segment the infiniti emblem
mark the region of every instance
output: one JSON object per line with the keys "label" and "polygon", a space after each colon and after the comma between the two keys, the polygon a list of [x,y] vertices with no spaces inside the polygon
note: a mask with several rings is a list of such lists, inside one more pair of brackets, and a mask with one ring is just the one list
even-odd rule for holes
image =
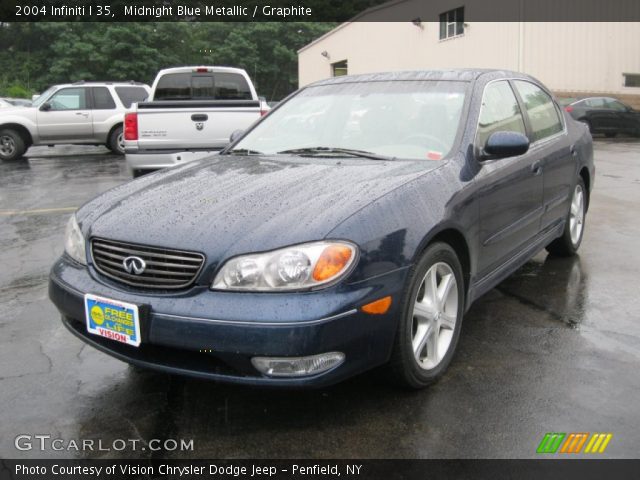
{"label": "infiniti emblem", "polygon": [[204,124],[200,122],[199,122],[197,123],[196,124],[196,129],[199,130],[203,130]]}
{"label": "infiniti emblem", "polygon": [[136,275],[139,275],[143,273],[146,267],[146,264],[142,258],[135,256],[130,256],[125,258],[122,263],[124,268],[128,273],[132,273]]}

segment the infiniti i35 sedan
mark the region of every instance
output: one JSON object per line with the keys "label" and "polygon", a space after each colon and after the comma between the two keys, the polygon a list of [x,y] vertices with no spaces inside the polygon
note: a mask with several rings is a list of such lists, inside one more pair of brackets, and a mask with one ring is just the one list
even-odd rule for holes
{"label": "infiniti i35 sedan", "polygon": [[69,331],[95,348],[134,365],[171,373],[246,384],[292,386],[331,384],[382,364],[399,384],[419,389],[440,378],[453,358],[465,314],[472,303],[544,248],[556,255],[574,255],[581,243],[594,173],[592,142],[588,129],[565,113],[544,86],[531,77],[512,72],[488,70],[456,70],[371,74],[327,79],[298,90],[217,155],[118,186],[81,207],[68,221],[64,253],[51,269],[49,293]]}

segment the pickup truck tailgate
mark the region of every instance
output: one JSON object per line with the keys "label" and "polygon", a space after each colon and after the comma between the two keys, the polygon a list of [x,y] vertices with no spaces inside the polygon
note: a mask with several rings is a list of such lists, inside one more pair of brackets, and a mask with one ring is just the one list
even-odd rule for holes
{"label": "pickup truck tailgate", "polygon": [[156,101],[139,103],[137,108],[138,124],[138,149],[172,150],[220,149],[229,143],[229,135],[239,129],[245,130],[247,126],[260,118],[260,102],[251,100],[209,100],[200,102],[190,101]]}

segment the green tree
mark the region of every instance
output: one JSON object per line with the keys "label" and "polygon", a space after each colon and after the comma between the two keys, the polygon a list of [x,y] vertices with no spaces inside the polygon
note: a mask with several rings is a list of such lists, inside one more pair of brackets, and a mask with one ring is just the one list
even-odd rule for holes
{"label": "green tree", "polygon": [[245,69],[253,79],[259,92],[271,100],[278,100],[297,88],[297,50],[336,25],[328,23],[265,22],[245,23],[215,22],[157,22],[135,23],[102,22],[96,23],[68,22],[35,22],[31,23],[0,23],[0,92],[5,94],[10,85],[22,87],[27,94],[43,90],[52,84],[89,80],[134,80],[150,83],[160,69],[176,66],[200,64],[233,66]]}

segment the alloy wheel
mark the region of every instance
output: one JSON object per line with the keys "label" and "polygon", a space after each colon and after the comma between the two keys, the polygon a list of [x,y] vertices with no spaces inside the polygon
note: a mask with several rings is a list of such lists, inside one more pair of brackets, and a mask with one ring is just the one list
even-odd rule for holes
{"label": "alloy wheel", "polygon": [[574,246],[579,243],[582,234],[584,219],[584,193],[581,185],[579,183],[575,188],[571,203],[570,212],[569,224],[571,240]]}
{"label": "alloy wheel", "polygon": [[447,263],[439,262],[431,266],[422,280],[413,308],[412,319],[412,346],[415,359],[419,367],[425,370],[430,370],[436,367],[443,359],[451,346],[458,315],[459,304],[457,282],[453,270]]}
{"label": "alloy wheel", "polygon": [[120,153],[124,154],[125,147],[124,146],[124,139],[122,131],[117,137],[117,147]]}
{"label": "alloy wheel", "polygon": [[7,135],[3,135],[5,136],[0,137],[0,155],[7,157],[11,157],[15,153],[16,149],[16,145],[14,139]]}

